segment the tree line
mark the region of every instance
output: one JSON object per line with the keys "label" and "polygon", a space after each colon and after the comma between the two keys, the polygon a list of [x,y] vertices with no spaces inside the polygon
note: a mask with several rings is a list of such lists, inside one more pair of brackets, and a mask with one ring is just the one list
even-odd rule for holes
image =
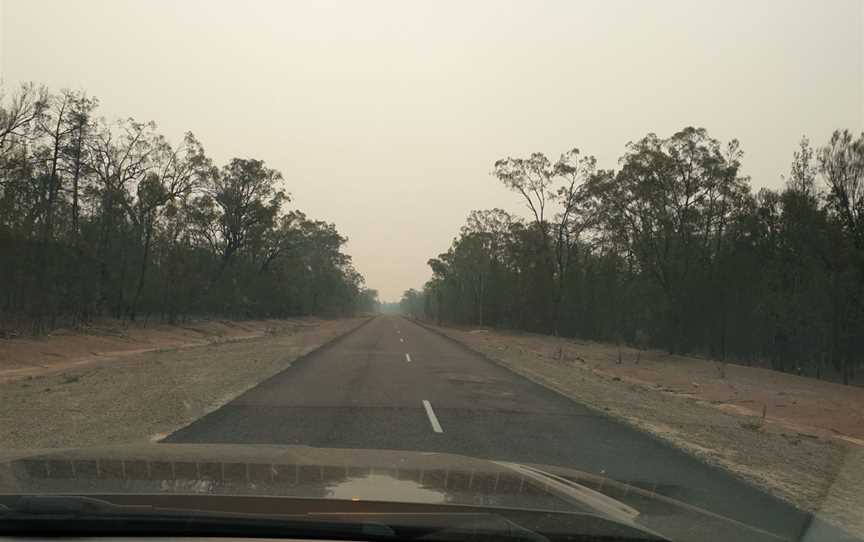
{"label": "tree line", "polygon": [[448,251],[428,261],[433,275],[421,290],[408,290],[402,298],[402,310],[414,316],[461,324],[497,326],[697,354],[850,383],[864,353],[864,137],[840,130],[815,149],[805,137],[793,155],[784,188],[752,190],[750,178],[741,175],[742,150],[737,140],[723,143],[709,136],[705,129],[688,127],[666,138],[651,134],[627,145],[616,170],[599,169],[595,159],[574,148],[554,160],[538,152],[524,158],[505,158],[494,162],[493,175],[523,200],[529,212],[527,217],[514,216],[500,209],[473,211]]}
{"label": "tree line", "polygon": [[375,309],[377,293],[367,288],[343,248],[347,240],[331,223],[311,219],[297,209],[288,209],[291,197],[284,189],[282,175],[256,158],[235,158],[217,168],[191,131],[176,145],[157,132],[155,123],[126,119],[110,121],[98,115],[99,100],[77,91],[50,92],[33,84],[25,84],[0,96],[0,329],[42,333],[62,325],[82,325],[103,317],[131,320],[158,318],[171,323],[189,317],[281,317],[313,314],[330,316]]}

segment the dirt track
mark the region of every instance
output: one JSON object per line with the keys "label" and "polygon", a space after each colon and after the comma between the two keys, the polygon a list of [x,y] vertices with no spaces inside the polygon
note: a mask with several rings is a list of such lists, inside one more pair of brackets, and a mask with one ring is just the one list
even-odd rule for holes
{"label": "dirt track", "polygon": [[296,331],[307,326],[316,326],[319,321],[313,318],[298,319],[237,321],[205,320],[176,325],[160,324],[124,324],[109,320],[82,330],[57,330],[43,338],[22,338],[10,340],[0,340],[0,383],[27,378],[61,373],[70,369],[91,366],[107,365],[124,357],[159,350],[174,350],[195,347],[209,344],[251,339],[270,335]]}

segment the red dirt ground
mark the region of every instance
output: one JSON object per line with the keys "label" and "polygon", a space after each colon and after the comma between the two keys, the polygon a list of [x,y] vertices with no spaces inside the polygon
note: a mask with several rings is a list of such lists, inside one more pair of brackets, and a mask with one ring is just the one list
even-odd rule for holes
{"label": "red dirt ground", "polygon": [[19,338],[0,341],[0,384],[27,378],[56,374],[69,369],[106,364],[126,356],[158,350],[185,348],[220,342],[250,339],[273,333],[288,327],[311,325],[311,320],[305,320],[201,321],[179,325],[144,325],[122,326],[111,322],[85,331],[58,330],[43,338]]}

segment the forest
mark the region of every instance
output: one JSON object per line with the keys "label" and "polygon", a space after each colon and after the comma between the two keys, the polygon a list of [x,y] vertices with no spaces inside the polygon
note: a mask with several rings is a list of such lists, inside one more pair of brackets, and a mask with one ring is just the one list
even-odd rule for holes
{"label": "forest", "polygon": [[515,216],[500,209],[472,211],[447,251],[428,261],[433,276],[422,289],[405,291],[401,303],[402,311],[418,318],[464,325],[492,326],[692,354],[847,383],[853,382],[864,352],[864,138],[840,129],[818,146],[803,137],[797,149],[790,149],[790,168],[781,190],[755,189],[741,170],[743,151],[738,141],[724,143],[711,137],[705,129],[688,127],[666,138],[652,133],[627,145],[615,170],[600,169],[595,158],[574,148],[554,159],[537,152],[522,158],[506,157],[493,163],[492,176],[525,203],[526,216]]}
{"label": "forest", "polygon": [[314,220],[292,206],[281,173],[254,158],[233,158],[219,168],[206,154],[201,142],[190,132],[174,144],[158,132],[155,124],[132,119],[108,120],[99,115],[99,100],[80,91],[51,92],[31,82],[0,96],[0,335],[42,334],[60,326],[85,326],[101,318],[137,321],[159,320],[172,323],[198,317],[259,318],[311,315],[334,316],[375,309],[377,293],[368,288],[343,249],[347,239],[330,223]]}

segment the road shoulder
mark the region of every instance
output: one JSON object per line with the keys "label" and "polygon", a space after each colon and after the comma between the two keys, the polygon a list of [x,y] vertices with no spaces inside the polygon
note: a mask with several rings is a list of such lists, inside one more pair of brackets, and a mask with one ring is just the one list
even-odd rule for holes
{"label": "road shoulder", "polygon": [[453,340],[492,361],[532,381],[584,405],[610,416],[689,453],[708,463],[722,468],[753,485],[843,527],[859,536],[864,535],[864,520],[860,513],[864,492],[864,452],[861,447],[842,440],[789,431],[787,427],[770,427],[754,417],[723,410],[692,397],[667,392],[649,382],[639,382],[597,371],[579,342],[539,335],[453,328],[417,322],[428,329]]}
{"label": "road shoulder", "polygon": [[60,373],[22,378],[0,384],[4,407],[0,412],[0,432],[3,448],[39,448],[95,446],[154,441],[217,409],[254,386],[288,367],[299,359],[331,344],[369,321],[368,316],[330,320],[308,319],[301,325],[286,326],[273,333],[240,341],[214,342],[178,349],[162,349],[126,355],[106,363],[73,367]]}

